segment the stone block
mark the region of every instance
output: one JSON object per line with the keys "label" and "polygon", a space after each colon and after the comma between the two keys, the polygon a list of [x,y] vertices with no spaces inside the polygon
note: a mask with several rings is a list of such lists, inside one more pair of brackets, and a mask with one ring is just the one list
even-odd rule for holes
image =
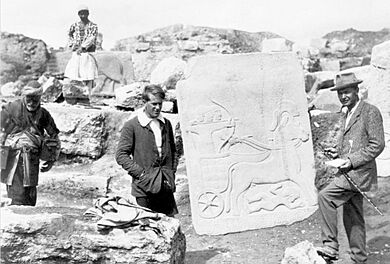
{"label": "stone block", "polygon": [[316,190],[314,186],[314,160],[304,86],[303,72],[295,53],[275,53],[271,54],[251,53],[252,54],[206,56],[193,58],[183,81],[178,82],[177,92],[179,111],[189,183],[193,224],[197,234],[221,234],[288,224],[305,219],[317,209]]}
{"label": "stone block", "polygon": [[81,106],[71,106],[70,106],[51,103],[43,105],[51,114],[55,121],[57,126],[60,131],[59,137],[61,141],[61,152],[65,154],[74,155],[86,156],[94,159],[98,158],[103,154],[106,135],[105,115],[100,109],[87,109]]}
{"label": "stone block", "polygon": [[336,59],[328,59],[322,58],[324,59],[320,59],[320,66],[322,71],[336,71],[336,72],[340,71],[340,61]]}
{"label": "stone block", "polygon": [[372,65],[379,68],[384,69],[390,70],[390,40],[377,45],[373,47],[371,57],[371,65]]}
{"label": "stone block", "polygon": [[123,229],[115,228],[105,233],[97,231],[96,219],[83,216],[84,209],[68,208],[11,206],[6,208],[1,208],[1,263],[39,263],[43,264],[62,263],[143,263],[180,264],[184,263],[186,244],[184,234],[180,231],[179,220],[161,215],[161,219],[156,222],[160,232],[156,232],[147,226],[143,231],[139,225]]}
{"label": "stone block", "polygon": [[282,52],[291,51],[291,48],[287,43],[286,39],[282,38],[274,38],[270,39],[264,39],[262,42],[262,51],[263,53],[276,52]]}
{"label": "stone block", "polygon": [[292,247],[286,248],[281,264],[326,264],[326,261],[321,257],[317,254],[316,250],[313,245],[313,244],[307,241],[304,241]]}

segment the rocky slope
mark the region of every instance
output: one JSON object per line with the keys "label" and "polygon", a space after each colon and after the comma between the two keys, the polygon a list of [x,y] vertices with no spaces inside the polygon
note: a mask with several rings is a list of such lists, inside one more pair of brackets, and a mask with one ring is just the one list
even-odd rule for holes
{"label": "rocky slope", "polygon": [[[282,37],[272,32],[261,32],[253,33],[231,29],[220,29],[207,27],[191,26],[187,26],[180,24],[174,25],[162,28],[136,36],[117,41],[114,50],[125,51],[132,53],[136,80],[141,81],[149,81],[151,72],[157,65],[161,61],[166,58],[173,57],[186,61],[191,57],[196,56],[210,54],[228,54],[254,52],[260,52],[262,49],[262,41],[266,39],[277,38]],[[291,45],[292,41],[287,41],[287,44]]]}
{"label": "rocky slope", "polygon": [[46,69],[46,64],[49,58],[47,47],[44,41],[27,37],[21,34],[16,34],[1,32],[0,45],[0,84],[4,84],[8,82],[17,80],[18,77],[25,75],[38,75],[38,78]]}
{"label": "rocky slope", "polygon": [[360,57],[370,55],[373,47],[385,41],[390,40],[390,28],[385,28],[379,31],[361,31],[351,28],[341,31],[334,31],[327,34],[322,37],[328,41],[328,47],[330,47],[338,45],[339,47],[343,46],[345,48],[337,51],[339,52],[334,52],[328,55],[332,57],[336,56],[341,57]]}

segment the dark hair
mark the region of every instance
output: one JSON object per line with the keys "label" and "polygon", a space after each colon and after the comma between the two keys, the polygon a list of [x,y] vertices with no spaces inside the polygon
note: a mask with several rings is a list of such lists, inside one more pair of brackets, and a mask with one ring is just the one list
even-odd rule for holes
{"label": "dark hair", "polygon": [[150,84],[152,85],[149,85],[145,86],[144,90],[142,94],[142,99],[146,102],[148,102],[150,99],[148,95],[149,94],[151,94],[155,96],[159,96],[161,99],[165,99],[165,93],[163,89],[162,89],[160,85]]}

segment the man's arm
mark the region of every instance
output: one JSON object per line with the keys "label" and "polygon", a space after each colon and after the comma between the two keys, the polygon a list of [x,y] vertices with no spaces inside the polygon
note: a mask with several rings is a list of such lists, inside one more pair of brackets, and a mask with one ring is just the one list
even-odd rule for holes
{"label": "man's arm", "polygon": [[118,164],[122,166],[132,177],[137,178],[141,175],[144,169],[134,161],[132,157],[133,153],[135,137],[134,130],[133,126],[127,121],[122,129],[116,152],[115,154],[115,158]]}
{"label": "man's arm", "polygon": [[59,157],[61,148],[61,143],[59,139],[59,130],[56,125],[54,120],[50,114],[46,109],[42,108],[42,111],[44,111],[44,119],[46,122],[44,128],[46,132],[49,136],[51,140],[50,144],[52,144],[51,147],[55,147],[56,151],[53,159],[49,161],[45,161],[42,165],[41,169],[39,170],[42,172],[46,172],[50,170]]}
{"label": "man's arm", "polygon": [[78,48],[74,45],[76,44],[76,39],[75,41],[74,35],[76,24],[72,24],[69,29],[68,32],[68,46],[67,48],[73,51],[74,51]]}
{"label": "man's arm", "polygon": [[368,143],[362,148],[358,151],[348,154],[347,157],[351,162],[352,167],[355,168],[363,165],[375,159],[383,150],[385,146],[384,135],[383,120],[381,115],[379,111],[376,107],[371,106],[367,114],[368,118],[366,120],[366,128]]}

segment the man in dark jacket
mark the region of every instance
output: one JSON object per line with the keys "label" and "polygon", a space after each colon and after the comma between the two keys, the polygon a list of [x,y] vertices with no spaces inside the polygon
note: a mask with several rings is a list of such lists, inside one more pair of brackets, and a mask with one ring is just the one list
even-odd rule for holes
{"label": "man in dark jacket", "polygon": [[363,208],[363,196],[342,173],[346,173],[359,188],[362,191],[369,191],[372,185],[376,185],[377,181],[377,171],[375,159],[383,150],[385,145],[384,140],[384,132],[382,116],[377,108],[359,99],[358,94],[359,89],[357,85],[363,81],[357,79],[353,73],[344,73],[336,76],[336,85],[330,90],[337,91],[339,99],[343,107],[342,112],[346,114],[345,118],[344,132],[340,144],[339,149],[330,148],[326,150],[334,157],[340,157],[339,172],[331,183],[318,193],[318,200],[322,221],[322,236],[323,246],[316,251],[326,259],[335,260],[338,258],[337,221],[337,208],[343,206],[343,220],[346,233],[348,238],[351,254],[351,258],[354,263],[367,263],[366,236]]}
{"label": "man in dark jacket", "polygon": [[51,158],[42,164],[41,172],[45,172],[51,169],[59,154],[60,144],[58,137],[59,132],[53,119],[49,112],[44,108],[40,106],[42,92],[43,90],[40,84],[36,81],[31,81],[22,89],[22,99],[18,99],[1,107],[1,142],[3,150],[9,150],[7,160],[2,166],[1,175],[1,182],[6,184],[8,197],[12,199],[11,205],[28,205],[35,206],[37,198],[37,191],[36,187],[38,183],[39,165],[42,149],[42,143],[45,132],[55,144]]}
{"label": "man in dark jacket", "polygon": [[125,123],[122,129],[120,138],[116,152],[116,160],[133,178],[131,192],[139,205],[170,216],[177,214],[177,208],[173,194],[175,191],[175,175],[178,159],[176,153],[173,130],[170,121],[161,115],[161,109],[165,94],[161,87],[156,85],[150,85],[145,87],[143,94],[143,99],[145,102],[145,107],[136,116]]}

